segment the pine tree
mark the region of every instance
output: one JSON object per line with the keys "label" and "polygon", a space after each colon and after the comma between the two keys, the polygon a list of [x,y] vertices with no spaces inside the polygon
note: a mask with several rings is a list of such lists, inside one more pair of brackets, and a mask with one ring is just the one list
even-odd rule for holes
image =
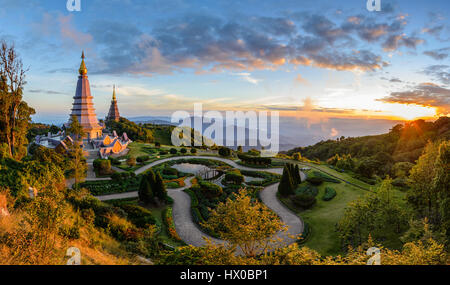
{"label": "pine tree", "polygon": [[155,176],[155,188],[154,186],[155,191],[155,195],[161,202],[166,200],[167,194],[167,190],[160,173],[158,172]]}
{"label": "pine tree", "polygon": [[290,174],[289,167],[290,166],[286,165],[283,170],[283,172],[280,183],[279,182],[278,190],[281,195],[285,197],[290,195],[294,194],[294,187],[291,175]]}
{"label": "pine tree", "polygon": [[141,201],[145,203],[146,204],[150,204],[148,203],[153,202],[153,192],[150,183],[149,183],[147,175],[144,175],[141,182],[138,193],[139,199]]}
{"label": "pine tree", "polygon": [[301,179],[299,166],[300,165],[296,164],[295,169],[295,175],[297,182],[297,184],[300,184],[302,182]]}

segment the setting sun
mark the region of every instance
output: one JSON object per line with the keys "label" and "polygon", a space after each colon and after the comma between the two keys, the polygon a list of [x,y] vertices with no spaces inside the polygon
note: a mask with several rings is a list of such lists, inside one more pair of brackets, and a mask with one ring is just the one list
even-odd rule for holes
{"label": "setting sun", "polygon": [[409,120],[412,120],[420,118],[431,118],[436,117],[436,109],[432,107],[428,107],[411,104],[384,104],[385,108],[383,111],[395,117],[402,118]]}

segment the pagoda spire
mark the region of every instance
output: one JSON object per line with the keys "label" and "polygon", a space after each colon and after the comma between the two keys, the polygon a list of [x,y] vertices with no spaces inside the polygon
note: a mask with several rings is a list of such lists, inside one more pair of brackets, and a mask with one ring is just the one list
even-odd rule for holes
{"label": "pagoda spire", "polygon": [[76,116],[83,129],[88,139],[95,139],[102,136],[102,128],[99,124],[94,108],[93,97],[91,93],[90,86],[87,74],[87,70],[86,65],[84,61],[85,58],[83,50],[81,58],[82,59],[79,71],[80,77],[79,75],[75,93],[72,110],[71,117]]}
{"label": "pagoda spire", "polygon": [[113,101],[117,101],[116,98],[115,85],[113,85],[113,95],[112,99]]}
{"label": "pagoda spire", "polygon": [[81,57],[82,59],[79,70],[79,74],[83,76],[87,74],[87,70],[84,59],[85,59],[84,51],[82,51],[82,55]]}
{"label": "pagoda spire", "polygon": [[113,87],[113,95],[110,107],[108,114],[106,118],[106,121],[119,121],[120,117],[120,116],[117,104],[116,94],[115,85]]}

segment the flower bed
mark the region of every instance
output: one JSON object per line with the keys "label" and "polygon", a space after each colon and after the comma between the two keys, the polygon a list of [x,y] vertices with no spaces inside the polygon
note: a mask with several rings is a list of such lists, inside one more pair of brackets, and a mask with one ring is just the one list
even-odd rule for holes
{"label": "flower bed", "polygon": [[175,226],[173,221],[172,212],[172,207],[167,207],[164,211],[163,216],[165,225],[166,225],[169,236],[175,240],[180,241],[182,241],[180,237],[178,235],[176,231]]}

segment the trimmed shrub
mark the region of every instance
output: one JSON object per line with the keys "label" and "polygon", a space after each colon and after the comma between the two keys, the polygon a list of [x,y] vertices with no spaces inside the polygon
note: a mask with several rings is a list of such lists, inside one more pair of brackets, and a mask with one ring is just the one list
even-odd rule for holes
{"label": "trimmed shrub", "polygon": [[318,192],[319,192],[318,188],[312,185],[306,184],[307,185],[302,185],[295,191],[297,195],[298,194],[308,194],[314,197],[317,196]]}
{"label": "trimmed shrub", "polygon": [[168,151],[164,150],[162,150],[158,153],[161,155],[167,155],[168,153]]}
{"label": "trimmed shrub", "polygon": [[197,153],[197,149],[193,148],[190,149],[191,154],[196,154]]}
{"label": "trimmed shrub", "polygon": [[114,172],[111,176],[112,180],[115,181],[120,181],[122,180],[122,176],[120,172]]}
{"label": "trimmed shrub", "polygon": [[185,148],[181,148],[180,152],[183,154],[186,154],[187,153],[187,149]]}
{"label": "trimmed shrub", "polygon": [[112,165],[120,165],[121,163],[119,159],[115,158],[114,158],[110,156],[109,158],[108,156],[108,160],[110,160]]}
{"label": "trimmed shrub", "polygon": [[312,207],[316,202],[316,198],[313,196],[309,194],[305,193],[301,193],[294,196],[292,199],[293,204],[298,207],[304,209],[308,209]]}
{"label": "trimmed shrub", "polygon": [[232,151],[232,150],[226,147],[220,147],[218,151],[219,155],[225,157],[229,157],[231,155]]}
{"label": "trimmed shrub", "polygon": [[167,175],[172,175],[178,177],[178,170],[174,168],[166,167],[168,168],[164,168],[162,172],[162,174]]}
{"label": "trimmed shrub", "polygon": [[272,159],[267,157],[261,157],[248,155],[239,153],[238,156],[238,157],[243,163],[255,165],[260,165],[267,166],[271,164],[272,163]]}
{"label": "trimmed shrub", "polygon": [[150,158],[150,156],[146,155],[142,156],[137,157],[136,161],[139,163],[143,163],[149,160]]}
{"label": "trimmed shrub", "polygon": [[96,169],[100,175],[106,175],[111,174],[112,170],[111,169],[111,161],[107,159],[96,159],[95,161],[94,159],[93,165],[94,169]]}
{"label": "trimmed shrub", "polygon": [[337,194],[335,190],[333,188],[327,187],[325,188],[325,192],[322,198],[323,201],[329,201],[333,199]]}
{"label": "trimmed shrub", "polygon": [[234,183],[232,184],[238,185],[242,184],[244,181],[244,176],[243,176],[239,173],[233,172],[229,172],[225,174],[225,182],[230,183]]}
{"label": "trimmed shrub", "polygon": [[170,149],[170,154],[174,155],[178,153],[177,149],[173,148]]}
{"label": "trimmed shrub", "polygon": [[128,158],[126,162],[128,166],[132,167],[136,165],[136,158],[132,157]]}

